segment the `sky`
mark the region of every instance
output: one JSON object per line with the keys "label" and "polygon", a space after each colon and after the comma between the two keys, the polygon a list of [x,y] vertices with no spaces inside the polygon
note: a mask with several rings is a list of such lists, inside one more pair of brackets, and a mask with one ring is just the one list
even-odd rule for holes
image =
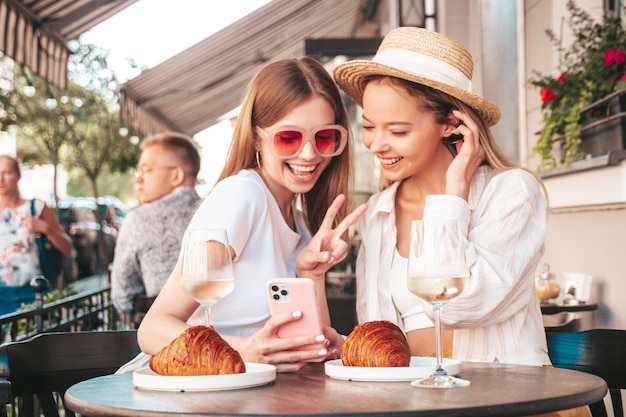
{"label": "sky", "polygon": [[[140,68],[151,68],[190,47],[267,3],[270,0],[231,0],[227,2],[217,2],[205,0],[140,0],[96,26],[82,36],[83,42],[97,45],[109,51],[109,65],[122,83],[139,75],[140,71],[132,68],[127,60],[132,59]],[[202,170],[200,176],[207,185],[198,187],[201,195],[209,191],[220,173],[231,138],[232,128],[229,122],[225,121],[195,135],[195,139],[202,148]]]}

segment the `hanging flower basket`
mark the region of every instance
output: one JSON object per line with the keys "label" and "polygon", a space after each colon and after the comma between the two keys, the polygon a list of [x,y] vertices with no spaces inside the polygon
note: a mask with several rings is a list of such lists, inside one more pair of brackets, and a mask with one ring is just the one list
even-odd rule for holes
{"label": "hanging flower basket", "polygon": [[569,16],[562,19],[574,36],[574,42],[568,47],[563,46],[563,32],[559,36],[551,30],[545,31],[559,54],[559,76],[541,74],[535,71],[533,77],[529,79],[530,84],[538,88],[542,103],[542,130],[538,133],[532,154],[539,157],[539,171],[569,164],[578,160],[607,154],[611,149],[624,149],[624,139],[626,75],[626,33],[618,14],[610,12],[599,22],[594,21],[586,11],[577,6],[573,0],[566,3]]}
{"label": "hanging flower basket", "polygon": [[581,151],[588,157],[595,157],[605,155],[610,151],[616,149],[626,149],[626,89],[611,94],[604,98],[593,103],[581,111],[581,119],[582,123],[581,132]]}

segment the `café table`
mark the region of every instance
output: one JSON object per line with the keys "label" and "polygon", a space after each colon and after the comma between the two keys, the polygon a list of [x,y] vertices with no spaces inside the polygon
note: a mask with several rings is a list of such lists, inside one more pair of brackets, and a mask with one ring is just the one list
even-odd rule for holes
{"label": "caf\u00e9 table", "polygon": [[550,304],[546,303],[541,303],[540,306],[542,314],[547,315],[551,315],[564,312],[575,312],[594,311],[598,309],[598,303],[583,303],[581,302],[577,304],[566,304],[561,301],[558,301]]}
{"label": "caf\u00e9 table", "polygon": [[461,367],[460,376],[471,381],[470,387],[444,389],[414,388],[407,382],[371,382],[334,379],[325,375],[324,364],[309,364],[297,373],[278,373],[274,382],[267,385],[234,390],[177,392],[140,389],[134,386],[131,373],[102,376],[81,382],[71,387],[65,394],[66,405],[72,410],[84,416],[122,416],[147,417],[184,415],[189,416],[329,416],[510,416],[529,415],[583,406],[603,399],[607,392],[607,386],[604,380],[594,375],[565,369],[504,364],[464,362]]}

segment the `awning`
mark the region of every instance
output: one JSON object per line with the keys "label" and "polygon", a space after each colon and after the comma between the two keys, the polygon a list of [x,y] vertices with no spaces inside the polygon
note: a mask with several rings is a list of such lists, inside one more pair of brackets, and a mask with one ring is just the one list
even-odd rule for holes
{"label": "awning", "polygon": [[0,51],[14,60],[30,68],[35,74],[46,79],[52,84],[62,89],[67,88],[67,64],[69,56],[72,52],[67,46],[67,42],[78,37],[99,23],[132,4],[138,0],[0,0]]}
{"label": "awning", "polygon": [[120,105],[122,118],[127,124],[145,135],[166,130],[173,130],[193,135],[217,123],[219,117],[239,106],[245,89],[252,76],[268,62],[285,57],[300,57],[305,55],[305,38],[318,38],[351,37],[360,23],[362,12],[362,1],[346,0],[275,0],[177,55],[130,80],[120,88]]}

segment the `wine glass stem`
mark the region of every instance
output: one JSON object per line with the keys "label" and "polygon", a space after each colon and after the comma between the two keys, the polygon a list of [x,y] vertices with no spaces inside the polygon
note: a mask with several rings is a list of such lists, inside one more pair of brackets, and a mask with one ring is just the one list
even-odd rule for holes
{"label": "wine glass stem", "polygon": [[205,322],[206,326],[209,326],[210,324],[210,307],[205,307]]}
{"label": "wine glass stem", "polygon": [[436,344],[436,361],[437,359],[436,375],[447,375],[447,374],[442,365],[443,350],[442,343],[441,313],[442,307],[444,306],[437,304],[433,306],[434,310],[435,320]]}

